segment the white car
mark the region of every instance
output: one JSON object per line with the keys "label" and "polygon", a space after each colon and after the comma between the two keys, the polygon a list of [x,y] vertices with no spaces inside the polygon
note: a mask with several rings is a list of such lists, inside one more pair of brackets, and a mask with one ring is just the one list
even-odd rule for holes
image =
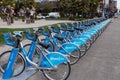
{"label": "white car", "polygon": [[45,19],[47,17],[40,15],[42,14],[38,14],[37,17],[37,19]]}
{"label": "white car", "polygon": [[59,12],[50,12],[49,14],[48,12],[48,17],[57,18],[61,17],[60,16]]}

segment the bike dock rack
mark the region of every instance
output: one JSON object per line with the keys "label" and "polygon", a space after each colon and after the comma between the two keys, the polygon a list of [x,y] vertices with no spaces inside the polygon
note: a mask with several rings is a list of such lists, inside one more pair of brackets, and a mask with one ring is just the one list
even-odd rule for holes
{"label": "bike dock rack", "polygon": [[[0,76],[0,80],[26,80],[38,71],[32,70],[33,71],[29,70],[25,70],[22,74],[16,77],[15,77],[8,79],[2,79],[2,76]],[[97,25],[93,28],[91,29],[95,29],[96,27],[96,31],[97,30],[101,29],[105,27],[110,23],[111,19],[108,19],[104,21]],[[101,28],[98,28],[99,27]],[[86,30],[86,32],[87,32],[87,31]]]}
{"label": "bike dock rack", "polygon": [[31,76],[37,72],[34,70],[30,71],[32,70],[27,71],[25,70],[22,74],[16,77],[15,77],[8,79],[2,79],[2,77],[0,77],[0,80],[26,80]]}

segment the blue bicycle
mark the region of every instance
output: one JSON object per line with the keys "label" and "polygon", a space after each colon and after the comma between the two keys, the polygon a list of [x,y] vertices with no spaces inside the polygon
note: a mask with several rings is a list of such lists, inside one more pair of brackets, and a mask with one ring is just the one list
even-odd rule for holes
{"label": "blue bicycle", "polygon": [[[65,80],[69,77],[71,69],[69,62],[69,61],[65,56],[58,52],[49,52],[49,55],[48,52],[46,49],[44,49],[50,46],[45,44],[39,43],[36,42],[36,41],[38,37],[37,38],[37,33],[36,35],[31,37],[30,35],[29,37],[34,40],[33,41],[30,46],[30,48],[28,52],[28,54],[25,50],[22,44],[22,35],[23,31],[16,31],[14,32],[15,36],[16,37],[13,37],[9,34],[11,33],[5,33],[4,36],[5,41],[7,45],[13,46],[13,48],[11,52],[2,54],[0,56],[0,67],[1,67],[0,69],[3,73],[3,79],[8,79],[12,77],[13,77],[13,73],[15,76],[21,75],[20,74],[24,71],[25,67],[30,67],[32,66],[35,70],[42,71],[42,72],[47,79],[52,80]],[[37,59],[35,63],[32,58],[35,53],[35,52],[37,44],[42,45],[40,46],[45,47],[43,48],[41,48],[37,47],[41,53],[39,53]],[[5,63],[3,67],[1,63],[4,63],[4,59],[2,57],[8,54],[9,54],[10,56],[4,58],[8,58],[6,62],[6,65]],[[22,55],[20,56],[21,58],[18,57],[18,55]],[[23,63],[22,65],[18,65],[16,64],[20,64]],[[9,40],[11,37],[12,41]],[[19,69],[19,73],[18,71]],[[16,74],[15,72],[16,70]],[[16,61],[17,60],[19,61]]]}
{"label": "blue bicycle", "polygon": [[[25,66],[25,59],[22,54],[21,55],[19,51],[16,56],[17,56],[16,61],[15,59],[14,66],[12,67],[14,70],[14,74],[13,72],[12,76],[15,77],[19,75],[24,71],[25,67],[24,64]],[[0,72],[4,73],[8,62],[9,60],[9,58],[12,54],[13,56],[13,54],[15,50],[16,49],[11,49],[13,50],[9,50],[4,52],[0,54]],[[13,37],[11,33],[5,33],[4,35],[4,39],[7,45],[11,46],[15,48],[17,47],[17,43],[15,37]]]}

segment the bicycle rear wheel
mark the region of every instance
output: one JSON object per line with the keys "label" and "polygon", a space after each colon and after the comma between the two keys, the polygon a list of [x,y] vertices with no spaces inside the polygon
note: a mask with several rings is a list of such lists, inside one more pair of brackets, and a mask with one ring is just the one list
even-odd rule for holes
{"label": "bicycle rear wheel", "polygon": [[58,66],[57,65],[57,69],[49,70],[44,70],[46,69],[41,70],[44,76],[49,80],[65,80],[69,77],[71,70],[71,68],[69,62],[65,63],[63,63]]}
{"label": "bicycle rear wheel", "polygon": [[[19,75],[25,70],[25,64],[26,66],[25,62],[26,63],[24,58],[22,54],[18,53],[15,63],[13,68],[14,74],[13,72],[13,77],[15,77]],[[0,70],[3,74],[4,72],[9,59],[11,51],[5,51],[7,52],[3,52],[0,56]]]}

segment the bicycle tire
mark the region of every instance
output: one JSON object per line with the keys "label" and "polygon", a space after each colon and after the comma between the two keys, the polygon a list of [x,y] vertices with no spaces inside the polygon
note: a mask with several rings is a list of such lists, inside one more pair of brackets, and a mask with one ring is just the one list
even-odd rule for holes
{"label": "bicycle tire", "polygon": [[[21,53],[18,53],[17,58],[14,65],[13,69],[14,73],[13,72],[13,77],[15,77],[21,74],[21,72],[22,74],[25,69],[25,64],[26,66],[25,62],[26,63],[25,59]],[[3,74],[5,69],[5,68],[9,59],[9,54],[10,56],[11,51],[7,51],[3,52],[0,56],[0,70]],[[3,61],[4,60],[6,61]],[[21,65],[21,63],[22,63],[22,64]],[[2,66],[2,64],[3,64],[3,65]],[[18,71],[19,70],[21,71]]]}
{"label": "bicycle tire", "polygon": [[[72,53],[68,55],[68,59],[70,60],[70,64],[73,65],[77,63],[79,61],[81,57],[81,53],[80,49],[73,51]],[[77,53],[77,54],[76,55],[76,53]]]}
{"label": "bicycle tire", "polygon": [[[65,63],[63,63],[58,66],[57,67],[57,71],[56,69],[54,70],[48,70],[50,69],[47,70],[43,69],[41,70],[44,76],[49,80],[67,80],[67,79],[69,76],[71,72],[71,67],[69,62]],[[64,67],[60,67],[63,65]],[[60,73],[57,72],[59,71]],[[59,77],[61,76],[62,78]],[[60,75],[62,74],[62,76]],[[65,65],[66,66],[64,66],[64,65]],[[59,69],[60,70],[58,70],[58,69]],[[64,69],[66,70],[63,70]],[[51,72],[50,73],[50,71],[51,71]],[[67,72],[66,73],[66,71],[67,71]]]}
{"label": "bicycle tire", "polygon": [[91,46],[92,44],[92,41],[90,40],[86,40],[86,46],[88,51]]}
{"label": "bicycle tire", "polygon": [[87,45],[86,44],[82,46],[80,46],[81,56],[82,57],[86,54],[87,50]]}

